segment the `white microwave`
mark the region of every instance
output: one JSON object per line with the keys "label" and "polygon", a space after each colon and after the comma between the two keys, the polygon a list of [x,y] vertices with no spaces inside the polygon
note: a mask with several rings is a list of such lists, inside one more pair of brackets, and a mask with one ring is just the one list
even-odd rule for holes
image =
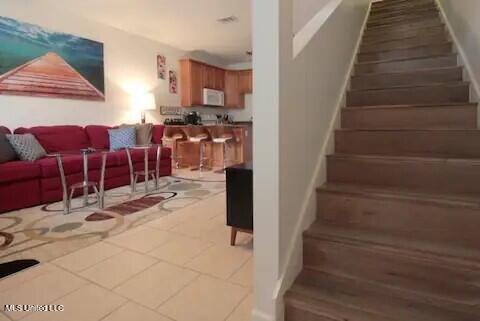
{"label": "white microwave", "polygon": [[216,90],[205,88],[203,90],[203,105],[212,106],[219,106],[223,107],[224,105],[224,93],[225,92]]}

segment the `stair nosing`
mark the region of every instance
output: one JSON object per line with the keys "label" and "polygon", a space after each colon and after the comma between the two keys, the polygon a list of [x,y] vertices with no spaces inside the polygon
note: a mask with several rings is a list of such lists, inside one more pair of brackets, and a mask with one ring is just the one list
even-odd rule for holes
{"label": "stair nosing", "polygon": [[[404,51],[413,49],[418,48],[422,48],[435,46],[446,45],[452,45],[452,42],[450,41],[446,41],[441,43],[435,44],[422,44],[417,46],[406,48],[391,49],[378,51],[374,53],[383,53],[397,51]],[[357,54],[361,55],[363,54],[364,55],[371,54],[373,53],[369,52],[364,53],[360,52]]]}
{"label": "stair nosing", "polygon": [[[480,268],[480,255],[474,258],[468,257],[456,256],[454,252],[457,247],[450,247],[448,254],[435,252],[428,249],[428,246],[422,246],[421,248],[408,246],[406,242],[401,242],[407,239],[404,237],[394,236],[383,233],[374,233],[386,237],[396,240],[395,244],[382,243],[377,240],[373,240],[366,235],[369,231],[358,228],[345,228],[328,225],[328,228],[339,230],[355,230],[364,234],[360,237],[356,234],[352,235],[333,235],[324,231],[312,231],[316,225],[320,225],[320,223],[314,222],[311,227],[304,231],[303,236],[308,238],[338,243],[350,246],[364,247],[366,245],[374,246],[377,251],[381,251],[399,253],[404,256],[413,257],[416,259],[435,263],[439,262],[453,266],[458,266],[464,269],[476,271]],[[415,242],[423,244],[433,244],[433,242],[415,240]],[[474,251],[466,251],[471,253]]]}
{"label": "stair nosing", "polygon": [[[381,44],[386,42],[397,41],[402,41],[408,39],[412,39],[424,36],[438,35],[442,34],[446,35],[446,33],[444,29],[440,31],[437,31],[425,34],[418,34],[404,37],[394,38],[388,38],[379,40],[369,39],[365,39],[368,38],[375,38],[371,36],[365,37],[363,38],[362,43],[364,45],[370,45]],[[433,27],[428,27],[431,28],[438,28],[438,26],[431,26]]]}
{"label": "stair nosing", "polygon": [[[375,53],[392,51],[397,50],[407,50],[419,47],[418,45],[407,45],[406,47],[387,49],[383,49],[368,51],[364,51],[364,49],[360,48],[359,53],[360,54],[371,54]],[[424,45],[435,45],[442,44],[446,42],[449,42],[447,37],[447,41],[427,43]]]}
{"label": "stair nosing", "polygon": [[443,67],[427,68],[408,71],[385,72],[373,73],[369,73],[357,75],[353,75],[352,74],[351,79],[355,78],[364,77],[387,76],[392,75],[410,74],[419,73],[425,73],[437,71],[445,71],[449,69],[461,69],[464,67],[460,66],[446,66],[448,67]]}
{"label": "stair nosing", "polygon": [[345,107],[340,110],[344,111],[354,110],[375,109],[384,109],[407,108],[424,108],[447,107],[465,106],[477,108],[478,104],[476,103],[469,102],[464,104],[462,103],[454,103],[432,104],[415,104],[405,105],[407,104],[399,105],[377,105],[357,106]]}
{"label": "stair nosing", "polygon": [[448,157],[416,156],[395,155],[375,154],[354,154],[338,153],[334,153],[326,156],[327,158],[336,159],[353,159],[365,161],[374,160],[384,161],[391,162],[407,162],[416,163],[420,162],[441,163],[458,163],[456,164],[466,163],[480,166],[480,158],[460,158]]}
{"label": "stair nosing", "polygon": [[366,29],[366,32],[382,30],[383,29],[394,28],[396,27],[408,25],[419,22],[432,21],[436,20],[437,21],[441,24],[442,24],[442,19],[441,21],[440,16],[436,17],[430,17],[426,19],[422,20],[422,19],[407,21],[408,22],[403,21],[395,23],[380,25],[369,26],[367,25],[365,31]]}
{"label": "stair nosing", "polygon": [[[437,9],[436,11],[432,10],[431,11],[424,13],[423,12],[423,17],[421,15],[420,17],[413,15],[414,16],[397,15],[390,17],[386,17],[377,19],[373,19],[373,21],[369,21],[367,22],[367,26],[372,24],[370,23],[382,22],[382,20],[387,20],[386,24],[395,23],[420,19],[423,18],[428,17],[427,19],[429,19],[431,15],[433,17],[437,17],[440,13]],[[396,18],[398,17],[402,18],[399,20],[395,20],[391,21],[390,19]],[[372,17],[370,14],[368,21],[371,17]]]}
{"label": "stair nosing", "polygon": [[348,92],[372,91],[385,90],[406,89],[410,88],[427,87],[432,87],[446,85],[452,85],[456,83],[461,83],[470,84],[469,82],[461,81],[452,81],[434,82],[430,81],[425,83],[420,83],[416,85],[396,85],[384,87],[370,87],[358,89],[349,89]]}
{"label": "stair nosing", "polygon": [[419,6],[411,10],[407,9],[393,10],[377,13],[379,12],[370,12],[369,17],[369,19],[374,18],[373,20],[378,20],[392,17],[403,16],[407,16],[411,14],[415,15],[434,11],[439,12],[438,8],[434,6]]}
{"label": "stair nosing", "polygon": [[[443,194],[439,194],[414,191],[403,189],[381,188],[377,186],[371,186],[360,184],[330,183],[326,183],[316,189],[316,193],[341,194],[345,194],[355,196],[366,197],[372,199],[391,199],[399,201],[413,201],[426,204],[433,204],[444,207],[458,207],[474,209],[480,209],[480,201],[477,197],[465,196],[458,194],[449,195]],[[352,190],[354,185],[356,189]]]}
{"label": "stair nosing", "polygon": [[370,89],[371,88],[365,89],[350,89],[346,92],[350,93],[367,92],[373,91],[372,92],[384,90],[395,90],[404,89],[427,88],[432,88],[447,87],[470,86],[470,82],[466,81],[448,81],[450,82],[431,83],[414,85],[410,85],[391,87],[381,87]]}
{"label": "stair nosing", "polygon": [[390,59],[373,61],[361,62],[357,62],[355,66],[362,66],[380,64],[399,62],[406,61],[412,61],[428,59],[434,58],[455,57],[459,56],[458,55],[457,53],[449,53],[447,54],[432,54],[423,56],[411,57],[394,58]]}

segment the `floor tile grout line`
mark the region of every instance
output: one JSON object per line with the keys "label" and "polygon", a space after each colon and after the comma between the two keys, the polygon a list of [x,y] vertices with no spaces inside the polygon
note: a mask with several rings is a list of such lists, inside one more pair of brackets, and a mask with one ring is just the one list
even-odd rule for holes
{"label": "floor tile grout line", "polygon": [[[49,262],[49,263],[54,265],[57,267],[61,267],[72,273],[79,274],[98,264],[99,264],[109,259],[126,251],[126,249],[121,247],[116,246],[120,251],[97,262],[87,267],[77,271],[68,270],[70,269],[64,267],[58,263],[54,262],[58,259],[63,258],[69,255],[77,252],[78,251],[73,252]],[[101,241],[91,245],[89,246],[94,246],[104,241]],[[80,249],[80,250],[88,248],[89,247],[87,247]],[[110,243],[108,243],[108,245],[113,245]]]}
{"label": "floor tile grout line", "polygon": [[[79,286],[79,287],[65,293],[57,298],[54,299],[46,303],[47,305],[52,304],[56,301],[61,299],[79,290],[83,287],[87,285],[88,284],[83,284]],[[25,319],[25,318],[35,312],[28,312],[26,315],[17,320],[18,321]],[[14,319],[12,318],[12,320],[16,320]],[[72,274],[71,272],[68,273]],[[66,272],[68,272],[67,270]]]}
{"label": "floor tile grout line", "polygon": [[223,321],[227,321],[228,319],[235,311],[247,298],[251,293],[249,290],[241,299],[237,304],[223,320]]}
{"label": "floor tile grout line", "polygon": [[202,275],[202,274],[197,272],[197,275],[188,283],[183,286],[174,293],[170,295],[167,299],[164,300],[155,307],[155,311],[156,311],[162,315],[164,315],[159,311],[158,310],[159,308],[175,297],[182,291],[189,286],[198,280]]}

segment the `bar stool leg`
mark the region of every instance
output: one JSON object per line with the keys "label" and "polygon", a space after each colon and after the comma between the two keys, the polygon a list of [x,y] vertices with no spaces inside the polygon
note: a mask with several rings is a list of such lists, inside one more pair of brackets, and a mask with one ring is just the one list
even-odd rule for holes
{"label": "bar stool leg", "polygon": [[200,147],[199,145],[200,149],[199,170],[201,172],[203,171],[204,163],[203,165],[204,155],[204,146],[203,141],[200,141]]}
{"label": "bar stool leg", "polygon": [[223,171],[225,171],[227,167],[227,141],[223,142]]}

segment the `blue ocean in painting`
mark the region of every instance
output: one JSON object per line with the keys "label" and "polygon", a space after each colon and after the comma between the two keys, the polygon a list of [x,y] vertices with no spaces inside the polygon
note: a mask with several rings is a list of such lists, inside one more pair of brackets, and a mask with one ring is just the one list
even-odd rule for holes
{"label": "blue ocean in painting", "polygon": [[74,68],[94,86],[104,94],[104,61],[103,44],[98,42],[59,32],[50,31],[35,25],[21,22],[10,18],[0,17],[0,75],[33,59],[43,55],[49,52],[54,52],[58,54]]}

